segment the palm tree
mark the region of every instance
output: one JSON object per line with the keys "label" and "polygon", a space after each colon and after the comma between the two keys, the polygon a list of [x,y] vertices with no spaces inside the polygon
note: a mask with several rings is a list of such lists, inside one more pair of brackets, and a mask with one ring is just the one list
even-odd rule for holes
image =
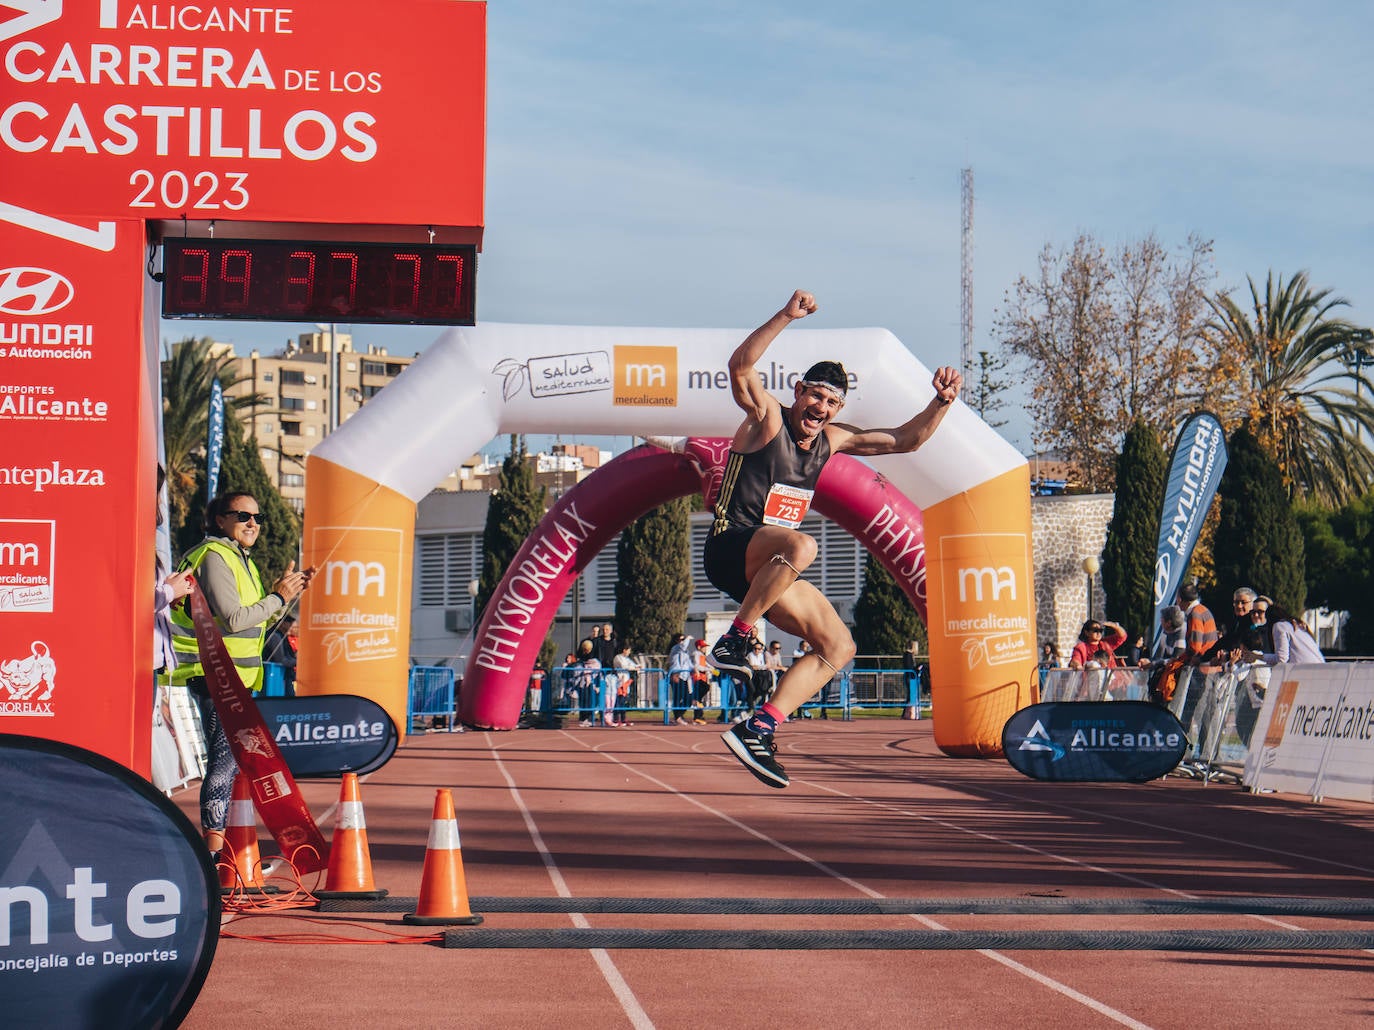
{"label": "palm tree", "polygon": [[238,422],[238,410],[270,402],[261,394],[227,397],[229,387],[248,378],[233,372],[235,357],[231,348],[212,356],[213,342],[210,338],[186,338],[167,347],[161,369],[163,405],[163,431],[172,538],[186,521],[195,503],[197,472],[203,470],[207,438],[209,405],[213,380],[217,378],[225,392],[226,422]]}
{"label": "palm tree", "polygon": [[1218,389],[1206,398],[1227,425],[1245,424],[1275,462],[1291,497],[1308,496],[1327,504],[1338,504],[1363,494],[1374,480],[1374,458],[1361,435],[1374,433],[1374,399],[1361,365],[1348,367],[1361,342],[1369,338],[1367,330],[1331,315],[1334,309],[1350,305],[1347,300],[1310,287],[1307,274],[1301,271],[1286,282],[1270,273],[1263,296],[1247,276],[1252,301],[1248,312],[1224,292],[1208,300],[1214,316],[1205,327],[1218,352]]}

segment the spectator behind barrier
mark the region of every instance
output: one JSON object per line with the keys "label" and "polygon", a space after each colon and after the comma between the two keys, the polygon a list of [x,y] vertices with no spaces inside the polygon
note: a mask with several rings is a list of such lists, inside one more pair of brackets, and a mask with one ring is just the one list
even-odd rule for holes
{"label": "spectator behind barrier", "polygon": [[1299,664],[1325,663],[1325,659],[1308,627],[1279,604],[1270,602],[1267,611],[1267,616],[1274,642],[1274,650],[1264,655],[1263,660],[1268,664],[1288,663]]}
{"label": "spectator behind barrier", "polygon": [[[1115,650],[1127,641],[1129,635],[1119,624],[1104,620],[1088,619],[1083,625],[1069,661],[1069,669],[1085,669],[1089,662],[1095,660],[1103,667],[1117,667],[1120,663],[1115,654]],[[1095,657],[1101,649],[1107,652],[1105,659]]]}

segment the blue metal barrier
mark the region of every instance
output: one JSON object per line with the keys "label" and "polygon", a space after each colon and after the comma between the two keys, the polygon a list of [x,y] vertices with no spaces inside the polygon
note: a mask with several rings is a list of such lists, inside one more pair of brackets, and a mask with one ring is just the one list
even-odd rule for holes
{"label": "blue metal barrier", "polygon": [[446,667],[414,666],[410,669],[408,697],[407,726],[413,727],[415,718],[438,717],[445,719],[449,733],[454,729],[456,706],[455,674],[453,669]]}
{"label": "blue metal barrier", "polygon": [[911,709],[917,714],[929,707],[929,696],[922,691],[922,682],[903,668],[875,668],[863,667],[843,671],[801,708],[803,712],[818,709],[822,711],[838,707],[844,720],[852,719],[853,710],[887,708]]}
{"label": "blue metal barrier", "polygon": [[[924,678],[913,676],[906,668],[863,668],[844,670],[801,708],[796,717],[808,717],[818,710],[848,721],[854,710],[892,708],[907,710],[918,717],[929,712],[930,698]],[[596,722],[601,716],[592,713],[605,713],[604,690],[614,688],[618,672],[614,669],[597,672],[589,697],[574,696],[575,685],[581,670],[579,666],[556,666],[543,678],[537,712],[543,722],[576,713],[582,721]],[[637,698],[618,700],[615,713],[657,712],[666,726],[674,721],[675,706],[670,676],[664,667],[647,667],[639,670]],[[742,696],[747,693],[747,684],[736,684],[733,698],[725,698],[715,680],[706,699],[706,708],[714,712],[727,702],[732,713],[746,711]]]}
{"label": "blue metal barrier", "polygon": [[[545,719],[577,713],[585,721],[596,721],[589,718],[592,713],[601,713],[600,718],[607,714],[605,690],[615,690],[619,682],[620,670],[613,669],[594,671],[592,685],[587,698],[577,689],[578,677],[584,675],[579,666],[556,666],[542,679],[539,715]],[[634,712],[663,710],[667,676],[662,668],[650,667],[639,670],[637,696],[617,700],[613,710],[617,716]]]}

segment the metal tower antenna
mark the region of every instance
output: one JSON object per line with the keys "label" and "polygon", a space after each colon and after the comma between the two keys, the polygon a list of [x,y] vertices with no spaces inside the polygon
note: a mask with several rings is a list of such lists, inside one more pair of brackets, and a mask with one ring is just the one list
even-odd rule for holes
{"label": "metal tower antenna", "polygon": [[974,362],[973,337],[973,211],[974,199],[973,170],[971,166],[961,170],[961,204],[962,208],[961,249],[961,370],[966,382],[971,382]]}

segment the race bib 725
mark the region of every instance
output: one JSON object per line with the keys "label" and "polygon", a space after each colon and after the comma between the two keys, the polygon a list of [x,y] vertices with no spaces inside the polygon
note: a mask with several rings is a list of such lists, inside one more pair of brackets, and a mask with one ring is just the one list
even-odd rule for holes
{"label": "race bib 725", "polygon": [[774,483],[770,490],[765,503],[763,518],[765,524],[785,526],[794,529],[799,527],[808,511],[815,491],[806,489]]}

